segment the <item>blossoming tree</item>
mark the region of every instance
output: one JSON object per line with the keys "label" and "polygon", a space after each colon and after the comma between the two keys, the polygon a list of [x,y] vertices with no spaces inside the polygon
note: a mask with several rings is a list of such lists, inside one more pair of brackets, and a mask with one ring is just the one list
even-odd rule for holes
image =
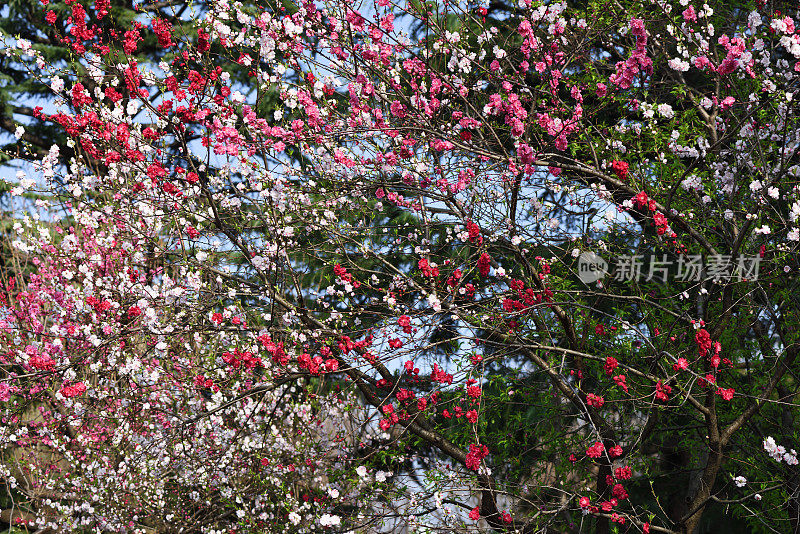
{"label": "blossoming tree", "polygon": [[[800,528],[796,448],[797,340],[798,136],[794,99],[800,70],[800,38],[794,20],[776,5],[678,2],[520,2],[518,6],[379,1],[360,5],[333,0],[273,6],[218,2],[186,32],[157,17],[118,39],[99,31],[72,32],[82,48],[74,51],[96,86],[51,84],[64,105],[53,113],[37,110],[37,118],[63,126],[73,157],[66,168],[56,165],[62,148],[56,144],[13,192],[43,188],[55,196],[16,225],[15,255],[36,271],[5,281],[2,376],[4,473],[10,497],[5,520],[56,530],[266,532],[427,530],[545,532],[709,532],[719,528],[789,532]],[[31,77],[52,81],[61,73],[23,38],[8,51],[28,63]],[[157,69],[130,60],[143,32],[152,32],[166,54]],[[87,7],[71,1],[72,25],[82,27]],[[252,83],[237,83],[228,73],[234,65],[248,69]]]}

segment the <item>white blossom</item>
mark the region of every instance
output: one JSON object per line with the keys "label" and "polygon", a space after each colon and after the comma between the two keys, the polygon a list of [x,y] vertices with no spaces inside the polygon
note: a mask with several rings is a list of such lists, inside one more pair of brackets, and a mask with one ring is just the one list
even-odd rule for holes
{"label": "white blossom", "polygon": [[337,526],[341,524],[341,519],[338,515],[323,514],[319,520],[320,524],[324,527]]}

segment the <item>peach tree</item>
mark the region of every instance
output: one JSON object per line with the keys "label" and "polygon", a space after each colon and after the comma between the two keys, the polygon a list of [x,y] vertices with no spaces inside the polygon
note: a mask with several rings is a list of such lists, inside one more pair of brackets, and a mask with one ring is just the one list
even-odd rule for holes
{"label": "peach tree", "polygon": [[[69,34],[82,45],[73,54],[92,80],[91,88],[45,58],[40,46],[20,36],[6,50],[56,93],[56,110],[35,109],[36,119],[62,127],[66,137],[8,187],[17,198],[36,191],[47,195],[15,225],[15,262],[23,268],[5,283],[0,394],[8,521],[55,530],[170,532],[390,531],[627,532],[795,531],[800,523],[800,481],[796,467],[797,275],[800,158],[795,99],[800,73],[800,35],[788,3],[667,1],[471,3],[376,0],[358,5],[334,0],[274,6],[221,1],[177,26],[155,15],[114,40],[85,26],[86,12],[103,7],[70,0]],[[132,59],[144,33],[153,36],[165,55],[157,66]],[[230,76],[243,66],[249,82]]]}

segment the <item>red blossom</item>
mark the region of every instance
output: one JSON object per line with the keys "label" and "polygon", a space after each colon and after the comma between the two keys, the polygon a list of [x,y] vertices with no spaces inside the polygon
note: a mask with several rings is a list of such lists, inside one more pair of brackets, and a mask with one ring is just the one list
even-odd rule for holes
{"label": "red blossom", "polygon": [[623,485],[621,484],[615,484],[612,489],[612,494],[616,499],[620,500],[624,500],[628,498],[628,495]]}
{"label": "red blossom", "polygon": [[613,170],[619,179],[624,180],[626,179],[629,171],[629,165],[627,162],[616,160],[614,160],[611,165]]}
{"label": "red blossom", "polygon": [[619,375],[611,377],[619,387],[623,388],[623,389],[627,394],[628,390],[628,387],[626,383],[626,377],[623,373]]}
{"label": "red blossom", "polygon": [[710,335],[706,329],[702,328],[697,331],[695,335],[695,339],[698,346],[698,351],[701,356],[705,356],[710,349],[712,348],[713,344]]}
{"label": "red blossom", "polygon": [[481,276],[486,277],[488,276],[490,271],[491,265],[491,257],[486,253],[482,253],[478,261],[478,269]]}
{"label": "red blossom", "polygon": [[628,465],[623,467],[619,467],[615,469],[614,475],[616,479],[622,480],[626,480],[632,478],[632,470]]}
{"label": "red blossom", "polygon": [[172,26],[169,22],[162,19],[154,19],[152,23],[152,27],[158,38],[158,44],[163,48],[167,48],[173,46],[171,30]]}
{"label": "red blossom", "polygon": [[468,233],[468,238],[470,242],[475,243],[479,245],[483,242],[481,235],[480,227],[471,221],[467,221],[466,225]]}
{"label": "red blossom", "polygon": [[95,0],[95,10],[97,14],[97,19],[102,19],[106,15],[108,15],[110,10],[111,6],[110,0]]}
{"label": "red blossom", "polygon": [[593,446],[586,450],[586,455],[591,458],[599,458],[602,454],[605,448],[601,441],[597,441]]}
{"label": "red blossom", "polygon": [[587,404],[596,408],[601,408],[605,402],[603,397],[590,393],[587,396]]}
{"label": "red blossom", "polygon": [[721,388],[717,388],[716,394],[720,395],[724,400],[729,401],[733,399],[735,393],[735,389],[733,388],[725,389]]}
{"label": "red blossom", "polygon": [[92,102],[92,98],[90,97],[88,92],[80,82],[78,82],[73,86],[72,91],[72,102],[75,107],[79,108]]}
{"label": "red blossom", "polygon": [[480,468],[480,462],[490,453],[487,446],[479,444],[471,444],[469,447],[469,451],[466,457],[465,463],[467,468],[476,471]]}
{"label": "red blossom", "polygon": [[409,334],[412,332],[410,321],[410,317],[406,315],[401,315],[398,319],[398,325],[402,327],[404,333]]}
{"label": "red blossom", "polygon": [[673,364],[673,368],[675,371],[679,371],[688,369],[688,361],[684,358],[678,358],[676,362],[676,363]]}
{"label": "red blossom", "polygon": [[64,385],[59,392],[63,397],[68,398],[79,396],[86,392],[86,388],[85,384],[81,382],[78,382],[73,384],[64,384]]}
{"label": "red blossom", "polygon": [[663,382],[659,380],[656,385],[655,399],[666,403],[669,399],[669,394],[671,394],[672,388],[668,384],[664,384]]}

